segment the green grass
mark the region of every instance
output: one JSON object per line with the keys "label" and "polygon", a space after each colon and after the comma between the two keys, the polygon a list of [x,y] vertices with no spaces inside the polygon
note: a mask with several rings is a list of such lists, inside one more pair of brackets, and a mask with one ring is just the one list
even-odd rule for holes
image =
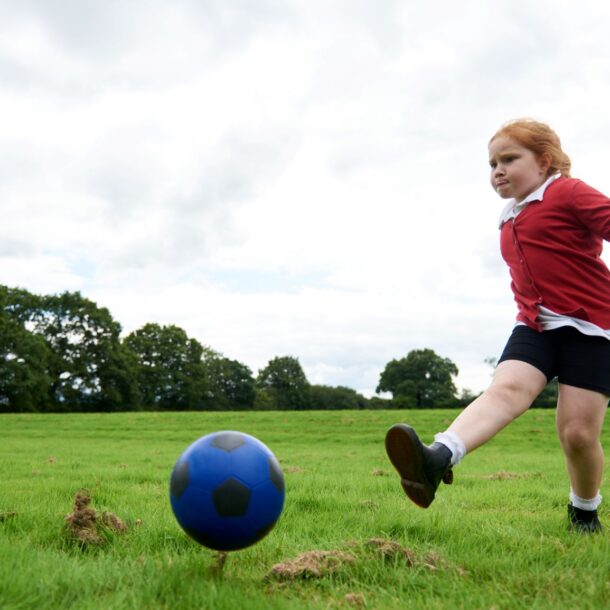
{"label": "green grass", "polygon": [[[81,414],[75,415],[0,415],[0,609],[5,610],[30,609],[195,609],[428,608],[610,608],[610,547],[608,534],[587,537],[566,531],[567,478],[555,434],[553,411],[532,410],[456,468],[454,486],[441,488],[434,504],[425,511],[407,502],[382,448],[385,431],[394,421],[409,421],[428,442],[435,432],[445,427],[456,411],[420,411]],[[284,512],[275,529],[257,545],[229,555],[222,573],[214,572],[215,554],[188,539],[174,520],[168,498],[169,474],[178,456],[195,438],[220,429],[237,429],[257,436],[273,450],[284,468],[287,492]],[[113,511],[129,525],[127,533],[110,535],[105,546],[82,548],[63,535],[64,517],[71,511],[74,494],[83,487],[91,491],[95,509]],[[273,566],[317,549],[338,553],[334,571],[292,581],[266,578]],[[610,528],[603,504],[601,518]]]}

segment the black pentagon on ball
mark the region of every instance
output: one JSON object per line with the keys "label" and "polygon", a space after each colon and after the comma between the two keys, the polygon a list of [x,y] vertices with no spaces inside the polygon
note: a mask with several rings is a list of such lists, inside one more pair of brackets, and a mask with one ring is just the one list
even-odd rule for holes
{"label": "black pentagon on ball", "polygon": [[277,460],[273,457],[269,457],[268,461],[269,467],[269,473],[270,479],[275,487],[280,493],[284,493],[285,487],[284,478],[282,470]]}
{"label": "black pentagon on ball", "polygon": [[247,487],[239,481],[231,478],[226,480],[213,491],[212,496],[212,500],[218,514],[222,517],[234,517],[243,516],[247,511],[251,493]]}
{"label": "black pentagon on ball", "polygon": [[170,494],[176,498],[180,498],[188,486],[189,482],[188,464],[187,460],[176,464],[172,472],[170,482]]}
{"label": "black pentagon on ball", "polygon": [[224,450],[229,452],[243,445],[246,441],[242,434],[235,432],[221,432],[216,435],[211,442],[211,446]]}

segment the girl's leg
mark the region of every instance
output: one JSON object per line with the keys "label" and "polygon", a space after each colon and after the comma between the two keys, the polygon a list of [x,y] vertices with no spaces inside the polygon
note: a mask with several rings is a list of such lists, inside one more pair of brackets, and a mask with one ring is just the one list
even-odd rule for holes
{"label": "girl's leg", "polygon": [[608,397],[600,393],[559,383],[559,395],[556,416],[556,422],[559,439],[566,457],[566,463],[571,486],[576,496],[585,499],[595,498],[599,491],[602,479],[604,460],[604,456],[600,441],[601,432],[608,402]]}
{"label": "girl's leg", "polygon": [[547,382],[546,376],[538,369],[527,363],[515,360],[505,360],[497,366],[491,386],[457,417],[446,432],[436,435],[434,444],[429,447],[425,446],[411,427],[405,424],[396,424],[389,429],[386,435],[386,450],[391,461],[401,477],[401,484],[408,497],[419,506],[426,508],[431,504],[441,480],[447,483],[452,482],[451,465],[459,462],[465,451],[471,451],[484,443],[529,408],[533,400],[542,390]]}
{"label": "girl's leg", "polygon": [[547,383],[547,378],[539,369],[525,362],[514,360],[507,360],[500,363],[495,370],[492,382],[486,391],[463,410],[446,431],[455,434],[461,439],[467,452],[472,451],[489,440],[503,428],[526,411]]}

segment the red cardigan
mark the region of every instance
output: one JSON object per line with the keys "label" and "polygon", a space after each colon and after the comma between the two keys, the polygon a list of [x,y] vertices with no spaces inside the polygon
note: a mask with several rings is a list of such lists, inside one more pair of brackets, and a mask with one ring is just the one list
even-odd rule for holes
{"label": "red cardigan", "polygon": [[510,270],[512,290],[519,309],[517,319],[537,330],[543,330],[537,319],[540,304],[556,313],[588,321],[605,330],[610,329],[610,272],[600,257],[604,240],[610,240],[610,199],[578,179],[560,177],[550,184],[545,191],[542,200],[529,203],[515,218],[504,223],[501,228],[501,253]]}

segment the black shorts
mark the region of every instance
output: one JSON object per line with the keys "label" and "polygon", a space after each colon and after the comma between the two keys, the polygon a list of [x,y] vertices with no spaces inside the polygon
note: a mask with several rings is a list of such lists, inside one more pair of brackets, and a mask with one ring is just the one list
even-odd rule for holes
{"label": "black shorts", "polygon": [[514,329],[504,349],[499,361],[518,360],[531,364],[543,373],[549,382],[556,376],[559,383],[595,391],[610,396],[610,341],[604,337],[585,335],[573,327],[568,326],[546,331],[539,332],[525,325],[517,325]]}

